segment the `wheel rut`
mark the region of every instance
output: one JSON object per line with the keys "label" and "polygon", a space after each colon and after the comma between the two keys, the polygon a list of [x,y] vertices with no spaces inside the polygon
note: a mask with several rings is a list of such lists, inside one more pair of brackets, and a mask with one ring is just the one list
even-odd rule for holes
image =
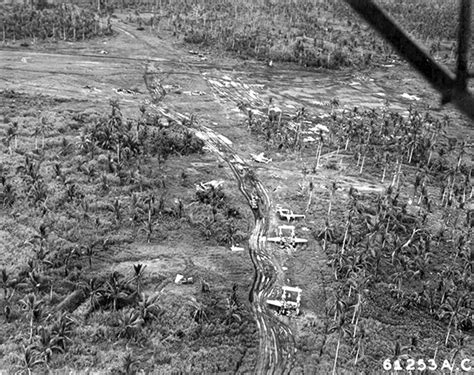
{"label": "wheel rut", "polygon": [[[182,123],[191,124],[190,129],[200,138],[204,141],[207,149],[226,162],[237,182],[240,191],[246,199],[248,204],[252,208],[252,200],[256,197],[259,203],[258,209],[253,209],[255,224],[249,240],[249,254],[254,267],[254,278],[249,294],[249,298],[259,331],[259,354],[257,359],[256,374],[289,374],[293,366],[295,351],[295,344],[291,329],[271,312],[266,303],[267,298],[274,292],[274,285],[277,278],[277,270],[281,269],[281,265],[275,264],[276,260],[272,255],[264,240],[270,229],[270,219],[272,203],[270,196],[262,183],[255,175],[251,167],[247,165],[232,147],[232,142],[209,127],[196,120],[191,121],[189,116],[161,102],[163,96],[156,90],[161,86],[159,74],[150,74],[149,64],[160,66],[160,62],[150,61],[145,68],[144,80],[151,98],[150,105],[156,112],[169,119]],[[212,88],[204,72],[197,66],[188,63],[185,58],[181,59],[178,52],[167,48],[174,61],[179,59],[181,68],[185,67],[193,79],[200,79],[206,82],[206,86]],[[142,40],[147,49],[153,48],[149,41]],[[257,95],[251,97],[262,105]],[[133,33],[136,38],[141,42],[141,37]]]}
{"label": "wheel rut", "polygon": [[[238,155],[231,146],[231,142],[223,136],[198,121],[192,121],[188,116],[160,105],[150,104],[153,109],[170,120],[181,122],[192,123],[192,129],[196,135],[204,141],[207,149],[226,162],[238,183],[239,189],[252,208],[252,200],[256,197],[259,203],[258,209],[253,209],[255,224],[249,240],[249,253],[255,270],[254,279],[249,293],[249,297],[259,330],[260,345],[256,373],[261,374],[288,374],[292,369],[295,350],[294,339],[290,328],[276,317],[273,312],[269,310],[265,300],[272,294],[277,276],[277,268],[264,240],[270,228],[270,218],[272,202],[268,192],[249,167]],[[152,84],[149,93],[153,95],[156,90]],[[148,85],[150,80],[146,80]]]}

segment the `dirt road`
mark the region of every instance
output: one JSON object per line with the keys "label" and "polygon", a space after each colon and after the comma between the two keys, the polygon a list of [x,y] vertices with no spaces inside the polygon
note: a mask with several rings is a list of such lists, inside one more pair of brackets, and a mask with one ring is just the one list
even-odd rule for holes
{"label": "dirt road", "polygon": [[[295,352],[294,341],[290,328],[277,319],[268,308],[266,300],[273,290],[277,269],[276,261],[269,252],[264,239],[269,231],[269,218],[271,214],[271,200],[268,193],[262,183],[251,174],[245,172],[249,166],[239,163],[235,153],[229,145],[223,142],[221,137],[205,127],[201,127],[204,132],[206,141],[215,148],[219,150],[220,155],[228,164],[238,181],[240,189],[251,207],[252,195],[258,196],[258,209],[254,209],[255,223],[249,242],[249,252],[255,268],[254,281],[249,296],[260,332],[260,348],[256,372],[261,373],[282,374],[289,373],[292,367],[293,356]],[[244,172],[240,172],[243,168]]]}
{"label": "dirt road", "polygon": [[[232,146],[232,142],[220,134],[199,122],[190,121],[189,117],[173,109],[172,105],[164,106],[154,102],[156,111],[169,118],[176,121],[187,120],[187,123],[192,123],[197,135],[205,141],[208,149],[224,160],[232,171],[238,183],[240,190],[251,207],[252,196],[258,197],[259,209],[254,209],[255,223],[249,242],[249,253],[255,268],[254,280],[249,295],[250,302],[259,328],[260,346],[256,372],[260,374],[266,373],[273,374],[288,374],[291,370],[295,351],[293,335],[290,328],[277,318],[268,308],[266,300],[274,291],[277,269],[281,269],[281,265],[275,264],[277,260],[271,254],[264,239],[270,230],[270,220],[272,201],[266,189],[253,173],[249,173],[251,167],[245,163]],[[153,70],[158,73],[150,77],[148,66],[145,72],[145,81],[152,98],[159,100],[156,96],[156,88],[161,85],[159,72],[164,70],[156,61],[153,65]],[[185,62],[185,58],[176,58],[175,54],[175,59],[184,63],[187,68],[193,73],[200,72],[200,77],[195,74],[191,75],[193,80],[205,80],[205,75],[194,65]],[[133,31],[121,25],[120,29],[135,38]],[[149,42],[144,41],[145,46],[151,47]],[[203,107],[207,104],[203,102]]]}
{"label": "dirt road", "polygon": [[[195,123],[194,129],[199,137],[204,140],[208,149],[226,162],[236,178],[240,190],[251,207],[252,195],[258,196],[259,208],[253,210],[255,218],[255,224],[249,242],[249,253],[255,268],[254,280],[250,291],[249,297],[259,330],[260,342],[260,347],[256,373],[286,374],[291,371],[295,350],[294,341],[290,328],[276,318],[268,308],[266,301],[273,291],[277,270],[276,260],[271,254],[264,239],[271,228],[269,226],[272,202],[268,193],[264,186],[253,174],[249,173],[250,168],[238,155],[229,144],[231,142],[220,134],[201,124]],[[185,119],[189,120],[184,114],[165,112],[159,107],[154,107],[157,111],[171,119],[177,121]]]}

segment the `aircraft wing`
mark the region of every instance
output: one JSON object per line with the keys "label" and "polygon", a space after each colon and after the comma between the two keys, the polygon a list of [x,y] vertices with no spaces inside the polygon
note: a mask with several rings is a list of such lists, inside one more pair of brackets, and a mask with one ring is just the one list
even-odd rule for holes
{"label": "aircraft wing", "polygon": [[299,214],[293,214],[289,215],[290,218],[295,219],[301,218],[305,218],[305,215]]}
{"label": "aircraft wing", "polygon": [[266,302],[267,304],[279,307],[282,307],[283,303],[281,300],[267,300]]}
{"label": "aircraft wing", "polygon": [[262,161],[263,155],[259,154],[260,155],[250,154],[252,158],[253,159],[258,162],[264,162]]}
{"label": "aircraft wing", "polygon": [[224,182],[223,180],[217,181],[219,180],[212,180],[205,183],[201,183],[201,185],[205,187],[210,186],[211,186],[215,189],[218,189],[222,184],[223,186]]}
{"label": "aircraft wing", "polygon": [[282,242],[282,238],[280,237],[268,237],[267,236],[266,241],[273,242]]}
{"label": "aircraft wing", "polygon": [[306,239],[299,238],[295,238],[294,237],[293,242],[298,243],[306,243],[309,241]]}

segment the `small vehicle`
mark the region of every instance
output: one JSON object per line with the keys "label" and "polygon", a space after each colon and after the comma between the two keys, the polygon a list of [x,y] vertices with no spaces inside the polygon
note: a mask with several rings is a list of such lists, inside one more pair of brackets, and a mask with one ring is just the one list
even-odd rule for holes
{"label": "small vehicle", "polygon": [[278,213],[280,219],[283,220],[287,220],[289,223],[291,220],[304,219],[305,217],[305,215],[301,214],[295,214],[290,210],[279,207],[278,209],[277,207],[277,215]]}
{"label": "small vehicle", "polygon": [[282,289],[282,295],[280,300],[267,300],[266,303],[272,307],[277,309],[279,315],[299,315],[300,312],[299,307],[300,309],[301,297],[302,289],[297,287],[283,286]]}

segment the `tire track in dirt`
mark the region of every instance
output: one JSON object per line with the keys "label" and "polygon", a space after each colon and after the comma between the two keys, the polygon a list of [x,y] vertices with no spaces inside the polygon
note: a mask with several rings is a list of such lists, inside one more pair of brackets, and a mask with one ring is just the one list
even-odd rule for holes
{"label": "tire track in dirt", "polygon": [[[7,47],[0,47],[0,52],[2,56],[12,56],[16,55],[28,58],[36,56],[52,57],[52,58],[56,57],[61,58],[61,57],[86,58],[81,61],[89,61],[112,60],[116,60],[120,62],[124,61],[139,62],[155,61],[156,62],[166,62],[171,60],[154,57],[134,57],[120,56],[109,54],[98,54],[74,52],[69,52],[57,51],[51,52],[31,50],[27,48]],[[70,73],[74,75],[74,72]]]}
{"label": "tire track in dirt", "polygon": [[[229,140],[203,125],[195,121],[191,122],[189,117],[162,105],[158,106],[149,103],[157,112],[171,120],[182,122],[186,120],[187,124],[193,124],[196,135],[203,139],[208,149],[224,160],[232,171],[238,183],[241,192],[247,200],[248,204],[252,207],[252,194],[256,195],[261,203],[258,210],[254,210],[255,224],[249,242],[249,253],[255,269],[254,280],[249,294],[249,298],[256,319],[260,337],[260,345],[256,373],[281,374],[288,374],[293,366],[295,351],[295,342],[290,328],[274,316],[267,306],[266,301],[273,291],[273,287],[280,264],[274,265],[272,257],[267,253],[264,239],[269,228],[271,201],[269,196],[261,182],[256,179],[254,175],[243,172],[251,169],[234,151]],[[160,80],[161,69],[155,74],[150,74],[148,63],[143,76],[149,92],[154,102],[159,102],[164,97],[158,92],[161,85]],[[189,69],[190,74],[199,69],[197,64],[179,58],[179,63]],[[252,104],[264,105],[258,96],[254,95]],[[149,42],[143,41],[147,47],[152,48]],[[205,75],[200,71],[201,78],[205,79]],[[176,51],[172,51],[172,55],[176,56]]]}
{"label": "tire track in dirt", "polygon": [[255,227],[249,240],[249,250],[251,258],[256,270],[255,278],[249,295],[260,331],[260,354],[256,372],[278,374],[288,373],[292,366],[292,361],[294,353],[294,342],[291,330],[273,315],[267,308],[266,300],[272,292],[272,287],[276,279],[276,267],[268,253],[263,238],[269,229],[269,220],[271,204],[270,198],[262,183],[256,179],[254,175],[246,173],[241,174],[233,161],[235,158],[235,154],[230,146],[222,141],[222,137],[202,125],[200,130],[206,134],[203,138],[214,151],[227,162],[238,182],[239,188],[251,207],[252,192],[259,198],[260,204],[257,210],[253,209],[255,220]]}
{"label": "tire track in dirt", "polygon": [[[194,121],[192,129],[198,137],[204,141],[207,149],[215,154],[225,161],[233,173],[238,183],[239,189],[246,199],[248,203],[252,208],[252,195],[256,195],[260,203],[259,208],[254,210],[255,225],[249,240],[249,253],[255,269],[254,280],[249,293],[249,297],[256,320],[260,335],[260,345],[256,373],[261,374],[265,373],[272,374],[287,374],[291,371],[295,350],[294,339],[290,328],[282,322],[268,309],[266,301],[273,291],[273,285],[276,279],[277,267],[273,264],[273,260],[268,252],[264,238],[269,229],[269,221],[271,205],[271,200],[264,186],[252,173],[248,173],[250,168],[234,151],[231,146],[231,142],[226,138],[198,122]],[[173,121],[190,123],[189,117],[162,105],[158,106],[150,103],[151,107],[160,114]],[[154,89],[150,86],[150,94],[154,95]],[[148,85],[150,80],[146,80]]]}

